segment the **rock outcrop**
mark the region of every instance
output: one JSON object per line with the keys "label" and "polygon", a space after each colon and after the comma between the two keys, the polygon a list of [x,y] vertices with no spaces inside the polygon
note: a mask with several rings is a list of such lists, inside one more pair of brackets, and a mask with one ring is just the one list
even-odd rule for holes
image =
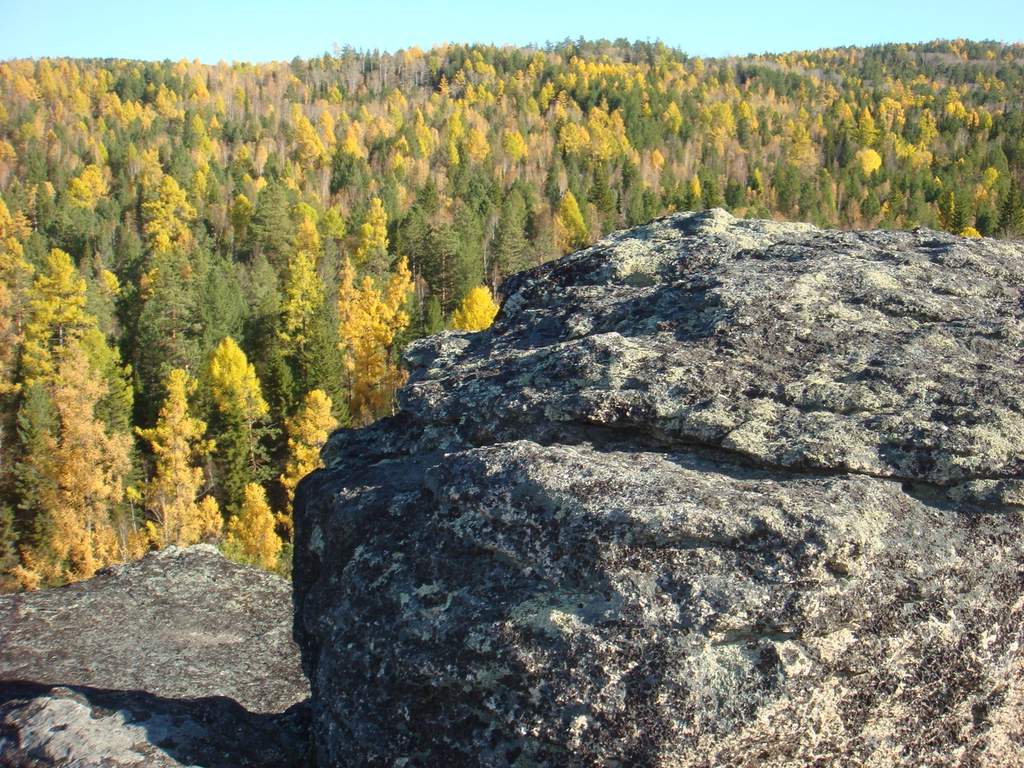
{"label": "rock outcrop", "polygon": [[172,767],[300,766],[309,763],[307,685],[291,635],[291,597],[288,581],[226,560],[213,546],[199,545],[185,549],[169,548],[133,563],[108,569],[89,580],[58,589],[0,597],[0,766],[53,766]]}
{"label": "rock outcrop", "polygon": [[799,225],[742,220],[715,211],[664,218],[512,279],[495,326],[480,334],[445,334],[415,343],[406,354],[412,371],[396,416],[362,430],[336,432],[324,450],[325,467],[300,485],[296,515],[295,630],[313,692],[313,730],[320,765],[491,766],[1001,766],[1024,765],[1024,525],[1024,246],[931,232],[832,232]]}

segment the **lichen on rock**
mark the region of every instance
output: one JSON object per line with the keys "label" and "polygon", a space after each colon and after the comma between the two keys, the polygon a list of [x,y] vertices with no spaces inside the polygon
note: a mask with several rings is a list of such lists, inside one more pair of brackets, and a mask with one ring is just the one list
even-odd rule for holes
{"label": "lichen on rock", "polygon": [[1021,642],[1024,583],[1024,375],[1024,248],[1018,243],[968,240],[933,232],[835,232],[802,225],[737,220],[722,211],[668,216],[511,279],[493,328],[478,334],[444,334],[414,343],[405,356],[412,371],[396,416],[361,430],[335,432],[323,452],[325,467],[300,484],[296,508],[295,631],[313,690],[313,733],[321,765],[609,766],[1016,765],[1024,763]]}
{"label": "lichen on rock", "polygon": [[308,688],[290,632],[291,601],[289,584],[278,576],[230,562],[209,544],[186,548],[168,547],[139,561],[102,570],[94,578],[61,588],[0,597],[0,765],[24,768],[43,766],[108,766],[112,768],[198,766],[213,768],[305,766],[308,760]]}

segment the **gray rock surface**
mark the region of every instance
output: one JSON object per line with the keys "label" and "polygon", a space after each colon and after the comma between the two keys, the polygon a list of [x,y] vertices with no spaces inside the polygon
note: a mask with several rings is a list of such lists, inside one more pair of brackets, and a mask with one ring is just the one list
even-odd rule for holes
{"label": "gray rock surface", "polygon": [[305,765],[308,757],[308,688],[291,635],[291,596],[289,583],[279,577],[227,561],[213,546],[199,545],[185,549],[172,547],[129,564],[108,568],[91,579],[61,588],[0,597],[0,765],[23,766],[273,766]]}
{"label": "gray rock surface", "polygon": [[802,225],[737,220],[720,211],[666,217],[510,280],[494,327],[480,334],[446,334],[415,343],[406,354],[412,371],[396,416],[361,430],[335,432],[324,451],[325,467],[300,485],[296,514],[295,629],[313,691],[314,736],[321,765],[646,766],[1024,766],[1024,246],[931,232],[833,232]]}

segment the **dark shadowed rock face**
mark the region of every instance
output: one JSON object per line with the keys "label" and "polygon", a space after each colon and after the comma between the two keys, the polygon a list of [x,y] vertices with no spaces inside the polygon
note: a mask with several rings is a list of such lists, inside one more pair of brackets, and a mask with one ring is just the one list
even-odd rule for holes
{"label": "dark shadowed rock face", "polygon": [[412,370],[397,416],[360,431],[337,431],[323,452],[327,467],[302,483],[296,514],[296,632],[313,689],[314,736],[322,765],[853,766],[1024,765],[1024,622],[1024,249],[1021,245],[962,239],[928,231],[843,233],[772,222],[742,221],[714,211],[659,220],[512,279],[498,320],[488,333],[438,336],[416,343],[406,355]]}
{"label": "dark shadowed rock face", "polygon": [[89,580],[58,589],[0,597],[0,766],[191,766],[304,766],[308,751],[308,688],[291,635],[291,598],[289,584],[276,576],[229,562],[212,546],[200,545],[186,549],[170,548],[130,564],[107,569]]}

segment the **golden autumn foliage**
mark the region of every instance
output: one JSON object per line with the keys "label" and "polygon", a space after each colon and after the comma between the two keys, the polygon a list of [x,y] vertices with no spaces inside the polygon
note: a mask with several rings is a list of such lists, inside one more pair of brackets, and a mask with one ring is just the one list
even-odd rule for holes
{"label": "golden autumn foliage", "polygon": [[662,115],[662,120],[670,132],[674,134],[678,134],[683,124],[683,118],[677,104],[674,101],[669,103]]}
{"label": "golden autumn foliage", "polygon": [[105,385],[92,370],[84,352],[77,343],[71,343],[59,364],[51,397],[58,424],[55,434],[44,435],[42,448],[28,459],[43,480],[39,486],[37,515],[46,523],[39,527],[44,533],[26,562],[47,582],[88,578],[99,568],[128,555],[120,546],[111,517],[124,498],[124,478],[130,469],[131,438],[126,434],[112,434],[95,415],[96,406],[105,393]]}
{"label": "golden autumn foliage", "polygon": [[342,152],[352,157],[359,158],[366,158],[367,152],[363,144],[359,124],[354,121],[348,125],[341,147]]}
{"label": "golden autumn foliage", "polygon": [[21,333],[13,317],[13,310],[16,298],[4,280],[0,279],[0,397],[13,393],[20,389],[20,385],[15,379],[15,367],[18,349],[21,343]]}
{"label": "golden autumn foliage", "polygon": [[14,380],[19,348],[23,340],[25,322],[28,309],[28,290],[35,270],[24,258],[23,248],[16,235],[14,221],[2,199],[0,199],[0,396],[13,393],[20,388],[20,383]]}
{"label": "golden autumn foliage", "polygon": [[107,195],[108,187],[101,169],[93,163],[85,167],[81,173],[70,181],[68,193],[73,204],[81,208],[94,209],[98,201]]}
{"label": "golden autumn foliage", "polygon": [[246,484],[269,478],[266,466],[268,458],[263,442],[267,429],[265,420],[270,411],[254,366],[231,336],[227,336],[219,343],[211,355],[207,368],[207,379],[214,404],[218,413],[218,424],[216,460],[222,502],[227,510],[236,512],[243,501]]}
{"label": "golden autumn foliage", "polygon": [[296,487],[301,479],[321,465],[320,452],[330,433],[339,424],[332,414],[332,402],[324,391],[316,389],[307,393],[298,412],[286,422],[288,453],[288,458],[284,472],[280,475],[279,480],[287,495],[288,507],[288,514],[278,516],[278,521],[290,532],[292,527],[290,511]]}
{"label": "golden autumn foliage", "polygon": [[405,377],[393,359],[393,345],[396,334],[407,327],[410,318],[404,308],[413,286],[407,261],[403,256],[393,273],[386,277],[386,289],[382,290],[366,275],[359,286],[355,286],[355,271],[349,259],[343,265],[338,300],[339,334],[344,366],[350,380],[349,412],[357,423],[366,423],[391,411],[394,393]]}
{"label": "golden autumn foliage", "polygon": [[259,484],[251,483],[245,486],[244,499],[239,512],[229,520],[225,545],[226,551],[236,558],[269,570],[276,566],[282,547],[282,542],[274,530],[275,522],[273,514],[267,501],[264,489]]}
{"label": "golden autumn foliage", "polygon": [[874,118],[869,107],[865,106],[862,109],[858,118],[857,127],[857,137],[860,144],[865,147],[870,147],[876,143],[879,133]]}
{"label": "golden autumn foliage", "polygon": [[305,207],[302,218],[297,231],[294,245],[296,251],[303,251],[309,254],[315,263],[318,259],[320,255],[322,246],[321,239],[312,215],[308,211],[308,206]]}
{"label": "golden autumn foliage", "polygon": [[559,247],[564,254],[585,246],[589,239],[589,233],[576,199],[572,192],[567,190],[562,198],[556,219],[556,237]]}
{"label": "golden autumn foliage", "polygon": [[511,162],[517,163],[523,160],[527,155],[527,146],[526,141],[521,133],[517,130],[512,130],[505,133],[503,141],[503,147]]}
{"label": "golden autumn foliage", "polygon": [[186,193],[171,175],[163,175],[155,194],[142,204],[143,228],[147,243],[151,250],[157,253],[164,253],[176,248],[187,250],[192,244],[192,235],[188,225],[198,216],[196,210],[188,201]]}
{"label": "golden autumn foliage", "polygon": [[694,175],[689,179],[688,186],[688,193],[690,200],[694,205],[698,205],[702,197],[702,186],[698,176]]}
{"label": "golden autumn foliage", "polygon": [[470,160],[474,164],[480,164],[487,158],[490,152],[490,146],[488,142],[486,133],[479,128],[475,127],[468,132],[465,144],[465,150]]}
{"label": "golden autumn foliage", "polygon": [[223,526],[219,509],[212,496],[201,497],[205,483],[201,461],[214,449],[214,441],[204,439],[206,423],[189,415],[188,397],[196,391],[196,383],[183,369],[171,369],[166,380],[166,396],[154,428],[136,430],[139,437],[148,442],[155,458],[154,474],[145,487],[145,506],[149,517],[148,530],[151,541],[160,548],[169,545],[188,546],[208,537],[218,537]]}
{"label": "golden autumn foliage", "polygon": [[28,301],[21,366],[25,383],[52,382],[61,360],[68,346],[80,340],[87,331],[96,327],[96,319],[86,312],[86,283],[76,269],[69,255],[60,249],[52,249],[48,255],[42,271],[36,276]]}
{"label": "golden autumn foliage", "polygon": [[499,309],[498,305],[494,300],[490,290],[487,286],[476,286],[469,291],[453,314],[451,324],[453,329],[467,331],[480,331],[490,327]]}
{"label": "golden autumn foliage", "polygon": [[357,266],[362,267],[366,266],[371,267],[380,266],[382,262],[386,260],[388,243],[387,226],[387,216],[380,198],[373,197],[370,202],[370,207],[365,221],[361,226],[359,234],[359,243],[354,255],[354,259]]}
{"label": "golden autumn foliage", "polygon": [[[963,41],[837,49],[701,60],[660,44],[575,41],[536,51],[483,45],[447,45],[396,53],[344,50],[313,59],[261,64],[54,59],[0,61],[0,571],[20,557],[19,579],[28,586],[73,578],[107,558],[101,525],[93,545],[74,544],[78,566],[34,533],[76,489],[54,490],[56,458],[72,462],[55,404],[72,348],[88,361],[88,377],[99,389],[92,425],[109,435],[136,434],[131,473],[138,487],[125,503],[105,503],[116,558],[150,545],[194,539],[190,515],[216,526],[215,497],[226,512],[240,513],[249,482],[285,495],[316,457],[305,426],[292,423],[308,411],[307,392],[319,388],[358,424],[392,412],[401,345],[445,326],[481,328],[494,307],[468,291],[587,244],[603,234],[673,211],[722,206],[738,216],[798,220],[831,227],[940,227],[965,236],[1024,237],[1022,126],[1016,116],[1024,80],[1024,45]],[[201,395],[170,398],[168,374],[174,368],[202,377]],[[184,453],[169,424],[177,418],[194,451],[171,472],[158,452]],[[206,438],[216,438],[217,451],[200,456]]]}
{"label": "golden autumn foliage", "polygon": [[323,283],[316,270],[316,257],[313,251],[299,248],[289,259],[285,280],[281,314],[282,318],[278,336],[288,348],[301,348],[307,341],[315,314],[322,309],[324,298],[324,288]]}
{"label": "golden autumn foliage", "polygon": [[558,145],[562,152],[569,155],[582,153],[590,144],[590,135],[586,127],[576,123],[568,122],[563,125],[558,134]]}
{"label": "golden autumn foliage", "polygon": [[858,165],[864,176],[869,176],[876,172],[881,167],[882,163],[881,158],[875,150],[871,149],[862,149],[857,152],[855,158]]}
{"label": "golden autumn foliage", "polygon": [[245,237],[253,212],[253,205],[245,194],[241,193],[236,195],[231,207],[230,217],[234,236],[237,240],[241,240]]}
{"label": "golden autumn foliage", "polygon": [[292,127],[295,134],[296,149],[295,154],[297,162],[305,170],[311,169],[319,163],[324,155],[325,149],[320,137],[310,121],[303,113],[298,104],[292,104]]}
{"label": "golden autumn foliage", "polygon": [[270,409],[263,397],[259,381],[254,367],[233,338],[225,337],[214,350],[208,369],[212,394],[217,408],[224,414],[233,413],[238,414],[246,421],[250,423],[266,415]]}

